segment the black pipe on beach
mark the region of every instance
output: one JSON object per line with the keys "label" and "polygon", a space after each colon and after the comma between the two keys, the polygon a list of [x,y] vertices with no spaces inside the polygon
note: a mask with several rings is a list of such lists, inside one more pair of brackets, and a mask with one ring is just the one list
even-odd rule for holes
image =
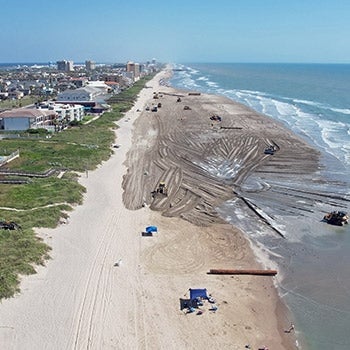
{"label": "black pipe on beach", "polygon": [[243,201],[259,218],[273,230],[280,236],[285,239],[286,238],[284,234],[272,225],[264,216],[259,213],[254,204],[253,204],[247,199],[237,193],[238,192],[233,191],[235,195]]}

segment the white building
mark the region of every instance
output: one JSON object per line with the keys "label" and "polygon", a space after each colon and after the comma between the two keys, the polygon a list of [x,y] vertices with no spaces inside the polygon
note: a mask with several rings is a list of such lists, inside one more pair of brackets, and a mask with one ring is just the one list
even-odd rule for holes
{"label": "white building", "polygon": [[95,97],[96,97],[101,93],[99,89],[92,87],[88,86],[76,89],[68,89],[58,94],[57,99],[57,101],[62,102],[78,102],[82,101],[86,102],[90,101],[94,101]]}
{"label": "white building", "polygon": [[61,120],[65,119],[69,122],[76,121],[82,121],[83,118],[85,114],[84,107],[84,106],[75,104],[77,105],[59,105],[54,109],[55,111],[58,115],[58,119]]}
{"label": "white building", "polygon": [[81,88],[75,89],[68,89],[58,94],[57,101],[61,102],[65,102],[69,103],[70,102],[74,103],[83,102],[92,102],[97,100],[99,96],[106,95],[110,91],[110,87],[102,81],[89,81],[87,86]]}
{"label": "white building", "polygon": [[56,104],[52,102],[47,102],[49,103],[42,103],[39,105],[39,109],[48,110],[53,110],[57,115],[57,119],[58,123],[62,122],[69,123],[73,121],[81,121],[83,118],[85,114],[84,106],[77,104]]}
{"label": "white building", "polygon": [[93,87],[99,89],[101,94],[105,94],[109,92],[110,87],[103,81],[88,81],[87,84],[87,86]]}

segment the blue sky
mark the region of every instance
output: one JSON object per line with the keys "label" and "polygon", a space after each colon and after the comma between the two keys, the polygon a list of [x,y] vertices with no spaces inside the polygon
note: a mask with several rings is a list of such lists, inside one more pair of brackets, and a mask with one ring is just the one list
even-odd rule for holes
{"label": "blue sky", "polygon": [[0,62],[45,62],[65,59],[80,62],[90,59],[99,62],[123,62],[130,60],[142,62],[154,58],[162,62],[288,62],[329,63],[350,63],[350,0],[342,0],[181,0],[173,1],[161,0],[100,0],[93,2],[85,0],[0,0],[0,15],[1,23],[0,40],[1,44]]}

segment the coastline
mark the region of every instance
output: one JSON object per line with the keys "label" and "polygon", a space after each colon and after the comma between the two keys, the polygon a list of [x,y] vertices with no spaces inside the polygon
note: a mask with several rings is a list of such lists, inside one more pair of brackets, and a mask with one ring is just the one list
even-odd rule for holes
{"label": "coastline", "polygon": [[[220,232],[222,227],[226,228],[227,222],[215,213],[215,206],[227,198],[225,192],[232,193],[231,187],[216,191],[218,186],[213,179],[209,179],[209,184],[205,188],[207,179],[200,176],[196,178],[199,172],[190,173],[193,180],[205,181],[201,184],[185,184],[185,165],[176,162],[183,159],[186,163],[195,161],[187,154],[178,154],[174,157],[169,157],[174,154],[179,142],[172,142],[177,136],[175,129],[179,122],[180,134],[184,133],[182,128],[195,128],[199,125],[194,126],[199,120],[194,118],[194,113],[198,113],[201,120],[205,116],[209,117],[212,107],[219,108],[221,114],[231,114],[235,117],[243,115],[253,119],[258,124],[253,132],[259,134],[267,132],[262,127],[265,123],[265,128],[279,136],[286,136],[286,142],[293,142],[296,148],[305,148],[304,153],[310,153],[305,159],[304,170],[309,173],[316,168],[317,152],[313,151],[298,137],[284,128],[281,124],[271,121],[269,117],[260,114],[251,109],[227,99],[218,96],[182,91],[163,85],[157,87],[156,92],[160,95],[160,99],[149,101],[150,106],[162,101],[162,106],[155,115],[148,113],[146,117],[138,119],[135,124],[134,140],[130,158],[138,165],[134,168],[132,163],[128,164],[128,173],[124,178],[123,186],[124,190],[124,203],[133,209],[139,208],[145,203],[151,206],[153,213],[161,212],[164,217],[179,217],[196,225],[189,233],[214,224],[216,233]],[[286,306],[279,296],[271,279],[269,287],[274,289],[274,301],[276,310],[277,320],[278,325],[275,330],[279,333],[278,341],[283,342],[277,346],[277,349],[284,345],[286,349],[296,349],[296,339],[294,334],[287,334],[283,331],[288,328],[291,322],[291,314]],[[201,208],[197,210],[197,214],[189,213],[194,207],[188,204],[192,199],[181,199],[181,185],[178,184],[181,180],[186,192],[194,191],[198,195],[198,186],[204,187],[205,196],[212,191],[213,197],[221,196],[220,200],[214,199],[209,205],[210,199],[205,198],[204,215]],[[265,262],[257,260],[256,252],[251,245],[251,255],[238,259],[234,256],[229,257],[232,252],[220,253],[226,255],[227,260],[221,259],[224,265],[230,266],[238,262],[240,267],[252,267],[252,260],[255,260],[256,268]],[[164,180],[166,178],[171,198],[164,202],[150,199],[149,193],[154,189],[158,181]],[[191,138],[198,138],[196,132],[205,134],[204,138],[210,138],[206,134],[218,131],[217,125],[213,125],[207,118],[203,126],[191,133]],[[229,246],[239,245],[243,239],[248,242],[248,238],[241,232],[238,241],[231,242]],[[243,177],[253,169],[249,166],[256,161],[253,154],[249,159],[247,172],[239,176]],[[140,188],[144,189],[141,202],[135,191],[140,191]],[[180,108],[175,107],[178,95],[182,98]],[[189,112],[182,111],[182,107],[189,104],[190,108]],[[261,299],[268,299],[272,296],[268,293],[263,295]],[[173,169],[183,167],[180,175]],[[189,126],[183,124],[193,116]],[[177,249],[181,250],[181,259],[186,246]],[[239,126],[246,127],[242,121],[238,121]],[[171,192],[177,192],[178,196],[176,199]],[[171,164],[168,169],[164,159]],[[147,136],[144,130],[151,130]],[[262,292],[257,290],[253,296]],[[170,119],[169,125],[164,119]],[[165,148],[159,150],[159,144]],[[190,244],[197,241],[192,238]],[[147,150],[142,148],[147,143]],[[236,120],[233,129],[237,128]],[[155,155],[152,148],[155,144]],[[254,343],[253,348],[260,346]],[[191,139],[191,147],[195,146]],[[274,332],[270,328],[267,333]],[[263,314],[269,314],[265,309]],[[272,266],[263,266],[268,269]],[[155,165],[150,167],[152,161]],[[233,226],[233,231],[238,230]],[[263,135],[268,139],[269,135]],[[259,281],[256,282],[259,289]],[[204,263],[207,267],[209,262]],[[198,112],[193,110],[199,108]],[[203,270],[202,274],[208,272]]]}
{"label": "coastline", "polygon": [[[157,115],[144,111],[145,105],[155,102],[152,98],[154,92],[183,93],[159,84],[168,76],[164,70],[147,84],[150,88],[142,90],[134,106],[118,123],[120,127],[116,132],[116,142],[121,145],[111,158],[86,176],[82,173],[80,181],[87,189],[84,204],[74,210],[67,225],[63,225],[53,230],[41,229],[37,231],[52,247],[52,259],[35,275],[24,278],[21,285],[22,293],[14,298],[3,302],[0,308],[0,341],[8,350],[26,347],[47,348],[112,348],[193,348],[206,347],[230,349],[241,349],[248,344],[254,349],[265,345],[271,349],[295,349],[295,334],[285,334],[283,330],[291,324],[288,310],[279,297],[271,277],[241,276],[207,276],[208,269],[237,265],[241,268],[259,268],[260,264],[243,233],[225,222],[210,209],[228,197],[226,193],[228,186],[221,189],[211,178],[208,182],[218,199],[211,201],[209,194],[202,209],[194,213],[195,206],[175,203],[163,209],[162,203],[152,208],[150,193],[162,172],[151,168],[149,159],[156,159],[160,169],[165,165],[152,155],[152,145],[156,146],[162,123],[166,115],[179,119],[187,117],[172,108],[176,103],[173,95],[164,95],[160,101],[164,104]],[[203,315],[185,314],[179,310],[179,298],[184,297],[189,288],[204,288],[213,294],[219,308],[214,314],[206,308]],[[221,99],[202,95],[191,99],[192,112],[209,98],[211,105],[220,104],[222,112],[228,112],[226,103]],[[153,237],[141,237],[141,231],[150,224],[158,225],[159,233]],[[178,185],[187,175],[169,172],[169,191],[173,191],[176,178]],[[194,193],[198,206],[201,188],[193,177],[196,188],[186,188]],[[163,131],[165,135],[176,126],[172,120]],[[254,112],[260,128],[262,117]],[[211,123],[207,121],[206,129],[212,133]],[[243,107],[230,102],[241,113]],[[168,158],[170,153],[161,153],[161,158]],[[280,129],[273,124],[276,132],[285,132]],[[113,266],[121,258],[121,266]],[[207,181],[199,174],[203,185]],[[190,123],[194,128],[197,118]],[[249,162],[256,161],[252,155]],[[192,159],[183,157],[187,163]],[[242,177],[247,176],[251,168]]]}

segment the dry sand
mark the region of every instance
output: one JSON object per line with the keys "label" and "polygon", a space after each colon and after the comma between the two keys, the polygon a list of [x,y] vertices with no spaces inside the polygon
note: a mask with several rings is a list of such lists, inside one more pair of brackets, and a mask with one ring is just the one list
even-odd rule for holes
{"label": "dry sand", "polygon": [[[175,91],[159,84],[166,75],[166,71],[157,75],[140,94],[138,101],[119,123],[116,142],[121,145],[109,160],[94,171],[81,175],[81,182],[87,189],[84,204],[77,207],[71,215],[68,223],[52,230],[42,229],[37,231],[52,248],[52,259],[34,275],[23,278],[21,285],[22,292],[14,298],[3,301],[0,307],[0,349],[244,349],[248,343],[254,350],[266,346],[271,350],[295,349],[294,336],[283,332],[290,322],[288,313],[279,299],[271,277],[207,275],[209,268],[259,268],[249,243],[240,231],[224,222],[216,213],[215,207],[233,196],[232,188],[239,192],[240,186],[252,170],[266,168],[268,159],[261,151],[267,143],[283,135],[283,142],[291,142],[298,147],[298,141],[282,127],[243,107],[215,96],[184,96],[181,102],[176,102]],[[180,311],[180,298],[189,297],[189,288],[207,288],[216,300],[217,312],[210,311],[210,303],[203,304],[201,315]],[[239,159],[239,170],[232,181],[222,181],[208,171],[208,164],[216,169],[215,158]],[[157,196],[152,199],[151,192],[160,180],[166,181],[169,191],[168,197]],[[208,117],[214,111],[225,117],[226,129],[221,129],[219,124],[211,122]],[[151,237],[142,237],[141,232],[149,225],[157,225],[159,232]],[[143,107],[159,102],[163,104],[157,113],[147,112]],[[304,165],[304,171],[313,171],[314,164],[312,156]],[[161,91],[167,93],[157,100],[152,99],[153,93]],[[182,108],[188,104],[192,109],[187,111]]]}

